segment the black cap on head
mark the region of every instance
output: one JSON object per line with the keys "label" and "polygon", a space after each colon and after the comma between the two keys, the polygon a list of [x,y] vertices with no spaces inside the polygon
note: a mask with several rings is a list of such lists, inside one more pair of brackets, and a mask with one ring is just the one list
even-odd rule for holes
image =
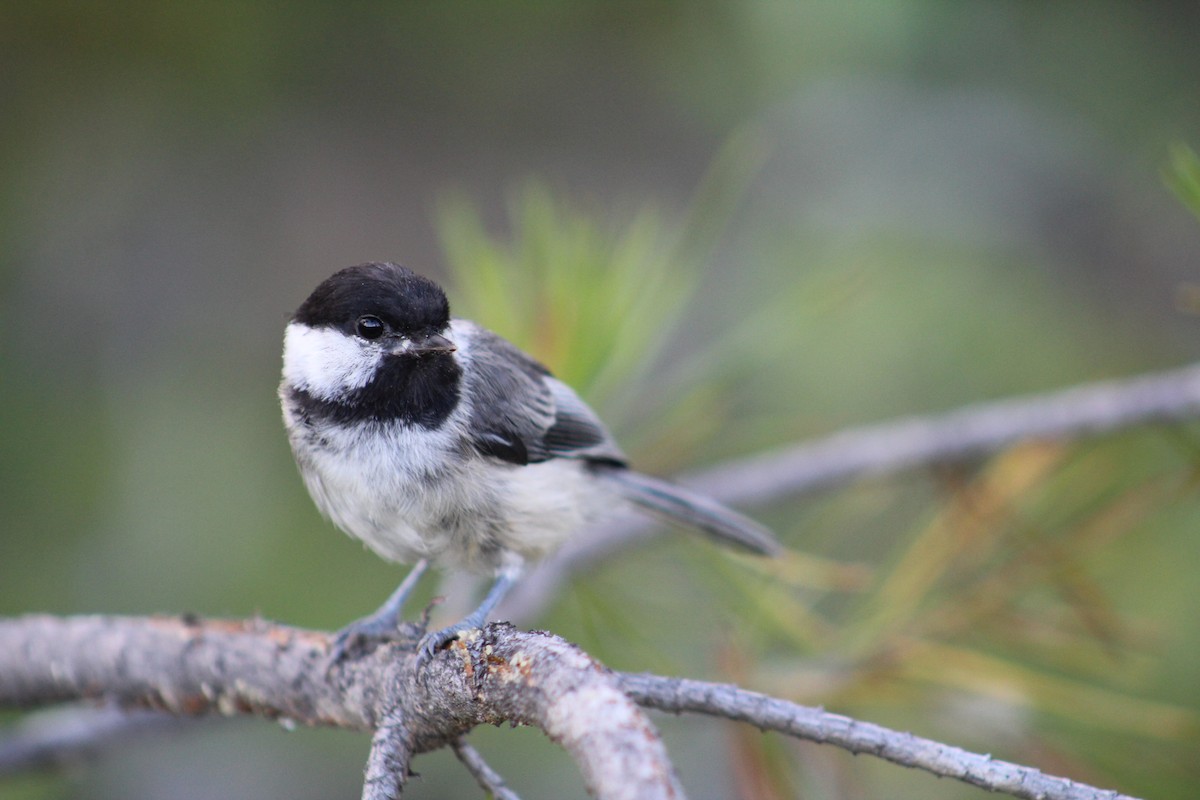
{"label": "black cap on head", "polygon": [[449,306],[445,294],[436,283],[402,266],[385,262],[374,262],[344,268],[321,283],[295,312],[292,320],[313,327],[331,326],[352,330],[356,321],[363,315],[378,316],[394,330],[404,333],[444,330],[449,320]]}

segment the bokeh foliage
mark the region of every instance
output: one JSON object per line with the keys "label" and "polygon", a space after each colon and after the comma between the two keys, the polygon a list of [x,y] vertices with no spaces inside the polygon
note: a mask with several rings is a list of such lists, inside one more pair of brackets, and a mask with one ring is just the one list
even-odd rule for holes
{"label": "bokeh foliage", "polygon": [[[793,505],[805,510],[776,516],[794,551],[774,562],[708,551],[698,558],[694,542],[664,543],[646,568],[621,569],[621,580],[643,587],[660,578],[661,559],[684,561],[683,579],[721,597],[718,605],[693,597],[697,618],[676,620],[675,637],[711,639],[713,615],[725,622],[714,674],[809,704],[824,705],[907,728],[920,718],[922,732],[1010,758],[1050,764],[1108,785],[1141,768],[1148,752],[1158,752],[1155,780],[1165,784],[1198,778],[1189,756],[1200,739],[1196,686],[1177,683],[1180,632],[1157,602],[1191,567],[1146,564],[1146,554],[1195,547],[1191,529],[1200,519],[1195,464],[1200,426],[1138,429],[1089,442],[1029,442],[972,464],[931,466],[923,476],[901,476],[841,489]],[[635,396],[671,370],[669,364],[647,381],[644,359],[619,357],[629,346],[670,340],[690,275],[661,243],[673,239],[660,215],[645,211],[623,225],[603,224],[542,187],[533,187],[511,205],[511,232],[491,236],[470,206],[454,205],[442,228],[455,281],[474,318],[513,335],[550,364],[565,364],[577,386],[595,386],[601,374]],[[629,593],[598,579],[580,578],[580,640],[616,665],[653,664],[664,671],[695,673],[696,663],[663,641],[658,614],[641,617],[622,609]],[[747,372],[777,370],[776,352],[733,349],[717,338],[697,345],[690,356],[705,364],[710,374],[688,373],[700,386],[676,386],[683,404],[702,391],[707,440],[726,430],[773,426],[771,414],[733,422],[733,402],[710,378],[731,369]],[[741,741],[735,752],[776,793],[786,797],[805,779],[791,750],[763,740]],[[760,330],[785,330],[796,305],[766,301],[750,315]],[[680,464],[696,461],[669,410],[643,427],[667,426]],[[1173,183],[1194,190],[1194,173],[1185,170]],[[581,293],[589,299],[587,313],[578,313]],[[806,292],[816,306],[829,299]]]}

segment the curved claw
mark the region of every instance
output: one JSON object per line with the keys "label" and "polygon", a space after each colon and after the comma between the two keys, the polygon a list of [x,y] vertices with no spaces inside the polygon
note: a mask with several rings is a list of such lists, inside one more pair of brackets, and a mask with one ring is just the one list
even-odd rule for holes
{"label": "curved claw", "polygon": [[514,557],[500,572],[484,600],[473,612],[461,621],[445,628],[426,634],[419,643],[416,662],[417,671],[421,670],[433,657],[438,650],[466,631],[478,630],[484,626],[490,613],[503,598],[521,575],[523,570],[523,563]]}
{"label": "curved claw", "polygon": [[466,632],[480,629],[478,625],[469,620],[463,621],[439,630],[427,633],[418,643],[416,666],[417,670],[423,669],[439,650]]}

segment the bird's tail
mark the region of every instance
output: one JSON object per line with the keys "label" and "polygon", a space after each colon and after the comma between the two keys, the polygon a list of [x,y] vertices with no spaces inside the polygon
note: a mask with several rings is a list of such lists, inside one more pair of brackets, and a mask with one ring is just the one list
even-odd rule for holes
{"label": "bird's tail", "polygon": [[643,474],[618,465],[595,463],[593,469],[596,475],[605,479],[625,498],[638,506],[674,523],[698,529],[724,544],[731,545],[762,555],[780,555],[782,547],[771,531],[745,516],[711,499],[695,493],[664,480]]}

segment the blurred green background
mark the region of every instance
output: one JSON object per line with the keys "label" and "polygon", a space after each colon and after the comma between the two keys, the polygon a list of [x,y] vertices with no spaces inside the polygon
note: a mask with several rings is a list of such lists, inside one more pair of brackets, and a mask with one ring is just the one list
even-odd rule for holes
{"label": "blurred green background", "polygon": [[[333,629],[377,606],[402,575],[321,520],[301,487],[284,440],[274,395],[286,315],[333,269],[369,259],[397,260],[448,282],[454,307],[532,348],[593,401],[641,467],[667,474],[869,421],[1186,363],[1197,355],[1200,226],[1161,181],[1172,143],[1200,143],[1200,6],[1192,2],[895,2],[226,3],[4,3],[0,20],[0,614],[199,612]],[[982,463],[893,477],[756,510],[800,555],[780,566],[733,558],[689,537],[669,535],[577,578],[536,623],[578,642],[614,667],[730,680],[1144,797],[1191,798],[1200,775],[1200,629],[1195,606],[1200,514],[1194,483],[1200,427],[1144,429],[1077,446],[1022,446]],[[69,773],[0,783],[0,796],[19,798],[357,797],[367,738],[242,720],[118,749]],[[692,797],[975,798],[980,790],[716,721],[659,719]],[[583,796],[573,765],[535,731],[486,729],[472,739],[524,798]],[[414,798],[477,796],[463,772],[445,753],[418,760]]]}

